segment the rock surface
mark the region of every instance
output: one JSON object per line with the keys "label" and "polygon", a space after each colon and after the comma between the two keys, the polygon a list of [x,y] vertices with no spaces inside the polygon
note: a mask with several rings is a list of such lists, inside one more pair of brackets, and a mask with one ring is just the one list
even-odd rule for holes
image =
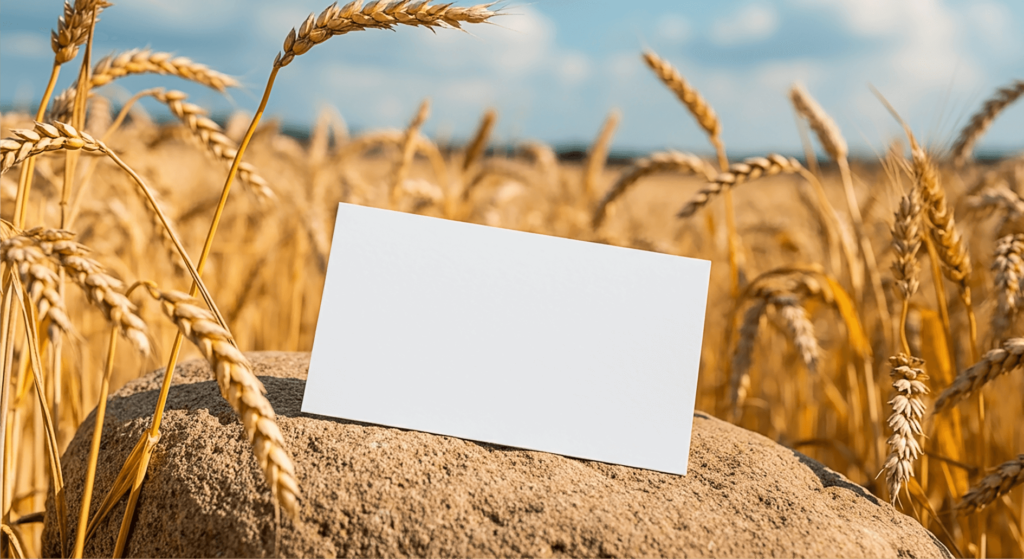
{"label": "rock surface", "polygon": [[[306,415],[300,412],[309,354],[268,352],[248,354],[267,389],[295,462],[304,497],[300,521],[283,520],[278,533],[269,492],[237,418],[221,397],[206,363],[194,361],[179,366],[163,423],[163,433],[140,498],[125,555],[157,557],[270,556],[276,552],[284,556],[545,556],[950,557],[944,547],[916,522],[821,464],[756,434],[699,413],[695,414],[688,476],[678,476],[484,444],[447,437]],[[147,427],[156,402],[161,375],[154,373],[125,385],[109,402],[92,508],[95,512],[129,452]],[[76,520],[93,425],[92,414],[80,428],[63,457],[69,513]],[[110,556],[125,507],[122,499],[85,548],[85,556]],[[44,535],[44,551],[52,557],[60,553],[50,498]]]}

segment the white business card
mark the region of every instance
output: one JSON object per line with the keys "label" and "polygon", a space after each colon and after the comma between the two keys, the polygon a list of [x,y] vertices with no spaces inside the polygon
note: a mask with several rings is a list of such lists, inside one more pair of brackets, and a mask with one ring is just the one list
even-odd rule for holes
{"label": "white business card", "polygon": [[710,270],[706,261],[340,203],[302,408],[304,412],[679,474],[686,474]]}

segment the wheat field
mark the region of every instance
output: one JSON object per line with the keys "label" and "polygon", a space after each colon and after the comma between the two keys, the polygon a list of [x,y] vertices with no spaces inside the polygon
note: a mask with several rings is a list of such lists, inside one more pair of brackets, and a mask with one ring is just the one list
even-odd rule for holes
{"label": "wheat field", "polygon": [[[648,66],[706,134],[709,144],[647,154],[625,164],[607,160],[621,114],[593,115],[602,125],[583,161],[560,159],[554,147],[534,141],[503,145],[492,136],[500,112],[486,111],[464,145],[439,144],[420,131],[430,117],[430,100],[408,107],[409,125],[403,130],[370,130],[351,136],[338,110],[319,113],[307,137],[295,138],[261,117],[276,80],[288,79],[287,65],[331,37],[361,30],[422,26],[448,33],[502,15],[489,5],[463,7],[404,1],[331,6],[286,33],[255,115],[239,113],[219,124],[172,85],[182,78],[225,93],[239,82],[194,60],[146,49],[93,57],[92,38],[98,12],[114,8],[102,0],[67,3],[53,34],[54,73],[36,114],[7,112],[0,121],[0,196],[2,280],[0,430],[0,556],[39,555],[44,501],[52,489],[65,555],[79,557],[93,525],[121,499],[130,500],[116,550],[131,536],[131,511],[158,440],[163,399],[112,490],[101,494],[87,477],[83,514],[72,519],[64,509],[59,456],[88,413],[102,414],[108,393],[148,371],[200,356],[212,363],[222,394],[240,416],[281,514],[294,514],[302,497],[290,456],[260,384],[241,352],[255,350],[311,350],[337,203],[346,202],[714,261],[696,406],[819,460],[920,521],[958,557],[1024,557],[1024,432],[1020,427],[1024,340],[1017,314],[1024,296],[1024,160],[974,162],[971,149],[1002,110],[1024,92],[1021,80],[992,94],[949,147],[921,145],[909,127],[878,160],[851,159],[843,133],[805,87],[795,83],[789,95],[806,145],[805,153],[730,159],[720,131],[744,124],[719,122],[712,104],[671,63],[654,52],[637,53],[636,64]],[[140,72],[167,75],[167,87],[144,90],[119,107],[104,95],[103,85]],[[165,106],[171,120],[158,122],[135,102],[146,96]],[[75,87],[52,91],[58,72],[79,72]],[[89,476],[94,475],[99,432],[94,437]]]}

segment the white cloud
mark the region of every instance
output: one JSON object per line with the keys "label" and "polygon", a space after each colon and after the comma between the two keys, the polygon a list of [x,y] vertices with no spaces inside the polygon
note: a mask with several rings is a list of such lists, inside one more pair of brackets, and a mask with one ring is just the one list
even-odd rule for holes
{"label": "white cloud", "polygon": [[567,52],[559,57],[556,70],[559,81],[564,85],[569,86],[573,86],[579,84],[587,78],[590,74],[591,65],[588,57],[581,53],[577,52]]}
{"label": "white cloud", "polygon": [[47,57],[52,57],[52,52],[49,38],[43,35],[38,33],[18,31],[4,33],[0,38],[0,50],[3,50],[5,55],[8,54],[30,58]]}
{"label": "white cloud", "polygon": [[751,4],[742,8],[739,12],[728,17],[719,19],[712,25],[711,34],[712,41],[720,45],[726,46],[757,42],[771,37],[777,29],[779,24],[778,15],[773,7],[763,4]]}
{"label": "white cloud", "polygon": [[692,28],[688,20],[683,17],[676,14],[668,14],[659,18],[655,28],[655,32],[658,38],[668,44],[681,44],[687,41],[692,35]]}

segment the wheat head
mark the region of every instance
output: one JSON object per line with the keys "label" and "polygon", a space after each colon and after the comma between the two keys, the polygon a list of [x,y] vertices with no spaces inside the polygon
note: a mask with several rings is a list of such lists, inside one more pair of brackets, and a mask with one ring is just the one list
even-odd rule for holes
{"label": "wheat head", "polygon": [[275,57],[274,68],[281,68],[288,65],[295,57],[303,54],[316,45],[334,36],[367,29],[392,29],[398,25],[421,26],[432,29],[437,28],[461,29],[461,23],[483,23],[498,13],[488,9],[494,3],[482,4],[470,7],[455,7],[450,4],[431,5],[428,1],[415,2],[411,0],[401,0],[394,2],[387,0],[379,0],[363,6],[362,0],[355,0],[342,7],[332,4],[317,16],[311,13],[298,30],[292,29],[283,44],[283,51]]}
{"label": "wheat head", "polygon": [[[225,135],[221,127],[206,116],[207,112],[199,106],[186,102],[187,95],[179,91],[172,90],[167,92],[157,91],[153,93],[153,97],[167,106],[170,110],[190,131],[197,140],[215,157],[230,167],[237,153],[237,145]],[[238,175],[263,202],[272,200],[277,197],[265,179],[260,176],[254,166],[247,162],[241,162],[238,169]]]}
{"label": "wheat head", "polygon": [[956,506],[957,513],[968,514],[981,510],[1001,496],[1005,494],[1018,485],[1024,482],[1024,454],[1020,454],[1015,458],[996,467],[984,478],[967,492]]}
{"label": "wheat head", "polygon": [[38,315],[46,326],[49,338],[52,342],[62,332],[72,332],[73,328],[68,316],[64,300],[59,291],[59,277],[47,264],[47,256],[34,240],[24,235],[15,235],[0,243],[0,260],[16,269],[28,295],[38,310]]}
{"label": "wheat head", "polygon": [[75,0],[73,5],[66,0],[64,1],[63,15],[58,19],[57,31],[51,31],[51,47],[55,55],[55,64],[61,65],[75,58],[81,45],[86,41],[91,23],[93,11],[98,15],[103,9],[112,5],[104,0]]}
{"label": "wheat head", "polygon": [[699,191],[678,213],[676,217],[683,218],[690,217],[710,202],[711,199],[719,194],[725,189],[763,177],[782,173],[789,174],[800,173],[803,169],[802,165],[795,159],[776,154],[771,154],[765,157],[748,158],[744,162],[731,165],[728,172],[721,173],[704,188]]}
{"label": "wheat head", "polygon": [[[148,49],[134,49],[105,57],[95,64],[89,78],[89,90],[105,85],[116,79],[131,75],[149,73],[176,76],[211,88],[223,93],[230,87],[236,87],[240,84],[235,78],[211,69],[186,57],[176,57],[170,52],[153,52]],[[77,85],[73,85],[54,97],[49,112],[50,120],[69,121],[77,91]]]}
{"label": "wheat head", "polygon": [[721,130],[720,122],[714,110],[705,100],[696,89],[691,86],[670,63],[662,59],[653,51],[649,50],[643,53],[643,59],[659,78],[677,97],[686,107],[709,136],[715,139],[719,138]]}
{"label": "wheat head", "polygon": [[921,204],[917,190],[913,188],[909,193],[901,198],[899,207],[895,214],[894,222],[891,229],[893,251],[895,256],[891,268],[897,288],[897,293],[901,298],[908,300],[915,294],[919,286],[920,266],[917,259],[917,254],[920,248],[922,239],[919,226],[921,211]]}
{"label": "wheat head", "polygon": [[476,132],[467,146],[462,165],[462,172],[466,172],[482,159],[486,149],[487,144],[497,119],[497,112],[493,109],[488,109],[482,117]]}
{"label": "wheat head", "polygon": [[89,248],[73,240],[76,235],[70,231],[51,229],[36,228],[26,232],[26,236],[30,237],[45,254],[53,258],[66,272],[71,280],[82,289],[90,303],[99,309],[110,323],[116,326],[123,337],[130,341],[141,354],[148,354],[150,350],[146,324],[136,313],[138,308],[123,294],[124,284],[119,280],[109,275],[102,265],[88,256],[91,252]]}
{"label": "wheat head", "polygon": [[967,249],[956,227],[952,211],[948,207],[945,192],[940,184],[937,171],[930,157],[915,141],[911,148],[915,177],[928,218],[929,234],[935,243],[938,254],[943,266],[943,271],[948,279],[965,287],[970,278],[972,267]]}
{"label": "wheat head", "polygon": [[1001,339],[1013,323],[1021,303],[1022,283],[1024,276],[1024,234],[1013,234],[1002,237],[998,240],[991,269],[994,276],[994,289],[997,299],[997,304],[991,318],[991,324],[992,334],[995,339]]}
{"label": "wheat head", "polygon": [[674,151],[667,151],[654,153],[636,161],[632,165],[622,172],[616,181],[599,202],[594,212],[592,224],[595,229],[600,226],[606,216],[607,207],[626,192],[633,185],[646,176],[658,173],[673,172],[702,175],[708,180],[713,180],[715,175],[713,168],[700,158],[692,154]]}
{"label": "wheat head", "polygon": [[790,87],[789,97],[795,109],[809,124],[825,150],[834,161],[838,161],[847,157],[848,149],[846,142],[838,127],[832,119],[809,93],[802,84],[797,83]]}
{"label": "wheat head", "polygon": [[983,135],[994,120],[1008,105],[1012,103],[1024,93],[1024,80],[1016,80],[1010,84],[997,90],[996,94],[985,102],[980,110],[972,116],[968,123],[961,131],[950,151],[957,166],[962,166],[970,155],[975,143]]}
{"label": "wheat head", "polygon": [[885,463],[886,481],[893,505],[898,499],[899,490],[913,475],[913,462],[923,453],[916,437],[923,434],[920,422],[926,409],[922,396],[930,391],[924,381],[929,380],[923,369],[924,360],[902,353],[889,359],[891,366],[890,376],[894,379],[892,385],[896,393],[888,402],[893,411],[887,422],[893,433],[887,441],[890,449],[890,453]]}
{"label": "wheat head", "polygon": [[109,153],[107,146],[101,141],[97,140],[87,133],[79,131],[67,124],[60,122],[49,124],[36,122],[33,130],[24,129],[12,130],[13,137],[0,140],[0,174],[7,172],[10,168],[30,157],[50,151],[63,150],[79,150],[104,154]]}
{"label": "wheat head", "polygon": [[938,413],[955,404],[979,390],[986,384],[1001,375],[1009,373],[1020,366],[1021,356],[1024,352],[1024,338],[1010,338],[1003,341],[1000,348],[993,349],[987,352],[978,363],[973,365],[957,377],[939,396],[934,405],[934,412]]}
{"label": "wheat head", "polygon": [[253,372],[250,364],[234,345],[231,334],[219,325],[210,311],[202,307],[202,303],[181,292],[159,290],[150,286],[150,291],[162,304],[164,312],[178,327],[184,336],[194,343],[209,363],[215,374],[221,394],[230,404],[242,421],[246,433],[276,502],[288,513],[295,517],[299,509],[298,499],[300,494],[293,463],[286,450],[283,436],[275,421],[275,413],[265,396],[266,390]]}

